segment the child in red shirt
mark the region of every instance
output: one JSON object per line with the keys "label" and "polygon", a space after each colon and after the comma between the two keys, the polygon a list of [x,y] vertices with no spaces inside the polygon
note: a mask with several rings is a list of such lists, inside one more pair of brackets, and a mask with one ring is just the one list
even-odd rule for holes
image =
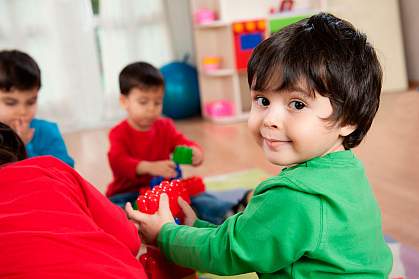
{"label": "child in red shirt", "polygon": [[48,156],[26,159],[26,153],[23,142],[8,126],[0,123],[0,257],[0,278],[114,278],[147,278],[142,266],[136,258],[141,242],[136,228],[126,217],[123,211],[109,201],[70,167],[55,158]]}
{"label": "child in red shirt", "polygon": [[[203,153],[198,144],[192,141],[177,131],[172,120],[161,117],[164,89],[164,82],[161,73],[153,66],[144,62],[138,62],[127,65],[119,74],[120,95],[120,103],[127,113],[127,119],[118,124],[109,133],[110,149],[108,153],[108,159],[114,176],[105,193],[113,203],[123,207],[126,202],[135,202],[138,196],[139,189],[149,189],[150,181],[153,176],[160,176],[168,178],[172,178],[177,176],[175,163],[169,158],[176,146],[189,146],[192,150],[192,166],[199,166],[203,161]],[[207,193],[192,198],[192,204],[201,218],[218,224],[224,220],[225,215],[235,204],[220,200]]]}

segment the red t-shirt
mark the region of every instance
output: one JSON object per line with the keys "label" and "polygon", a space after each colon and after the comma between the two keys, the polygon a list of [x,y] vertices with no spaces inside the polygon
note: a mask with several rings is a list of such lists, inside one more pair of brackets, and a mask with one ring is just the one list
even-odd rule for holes
{"label": "red t-shirt", "polygon": [[149,185],[151,177],[150,175],[137,175],[136,170],[137,164],[143,160],[150,161],[166,160],[170,159],[170,155],[178,145],[194,146],[199,147],[196,143],[188,139],[176,130],[173,121],[167,118],[159,118],[154,122],[152,127],[147,131],[139,131],[131,127],[127,120],[121,122],[111,130],[109,135],[110,143],[110,149],[108,153],[109,163],[113,173],[113,180],[108,187],[106,193],[107,197],[120,193],[131,192],[138,191],[140,187],[144,187]]}
{"label": "red t-shirt", "polygon": [[0,167],[0,278],[102,278],[146,278],[142,265],[135,258],[141,244],[136,228],[126,217],[124,212],[112,203],[70,167],[50,156],[33,158]]}

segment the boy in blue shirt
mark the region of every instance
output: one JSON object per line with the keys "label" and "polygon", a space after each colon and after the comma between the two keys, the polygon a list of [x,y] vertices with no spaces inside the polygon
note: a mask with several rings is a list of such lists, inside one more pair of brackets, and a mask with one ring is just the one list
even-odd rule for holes
{"label": "boy in blue shirt", "polygon": [[74,161],[68,154],[64,141],[56,123],[34,118],[37,110],[37,103],[38,93],[41,86],[41,73],[39,67],[32,57],[25,53],[18,50],[5,50],[0,52],[0,121],[6,123],[16,131],[26,145],[28,157],[32,157],[44,155],[51,155],[63,161],[74,168]]}

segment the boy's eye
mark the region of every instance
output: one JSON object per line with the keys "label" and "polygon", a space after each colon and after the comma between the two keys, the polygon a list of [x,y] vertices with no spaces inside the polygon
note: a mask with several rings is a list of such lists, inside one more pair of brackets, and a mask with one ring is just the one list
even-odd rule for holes
{"label": "boy's eye", "polygon": [[303,102],[299,101],[292,101],[290,104],[291,108],[295,109],[296,110],[301,110],[306,106]]}
{"label": "boy's eye", "polygon": [[17,102],[13,101],[6,101],[3,103],[7,106],[13,106],[17,104]]}
{"label": "boy's eye", "polygon": [[269,106],[270,102],[269,99],[268,99],[264,97],[256,97],[256,103],[259,105],[264,107]]}

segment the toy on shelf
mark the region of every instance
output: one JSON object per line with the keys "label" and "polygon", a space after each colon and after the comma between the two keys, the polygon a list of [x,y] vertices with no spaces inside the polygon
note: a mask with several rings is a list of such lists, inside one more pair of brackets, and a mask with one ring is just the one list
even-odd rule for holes
{"label": "toy on shelf", "polygon": [[277,9],[276,7],[271,7],[269,11],[269,12],[271,15],[279,13],[292,11],[294,7],[294,1],[292,0],[281,0]]}
{"label": "toy on shelf", "polygon": [[234,51],[236,60],[236,68],[240,70],[245,70],[247,67],[247,63],[249,59],[254,48],[261,42],[266,38],[266,20],[251,20],[249,21],[233,22]]}
{"label": "toy on shelf", "polygon": [[225,100],[218,100],[205,104],[205,111],[207,116],[212,118],[216,118],[232,116],[235,114],[234,105],[231,101]]}
{"label": "toy on shelf", "polygon": [[207,56],[202,59],[202,67],[204,71],[209,72],[213,71],[218,70],[221,68],[221,57],[217,56]]}
{"label": "toy on shelf", "polygon": [[282,0],[279,8],[279,12],[282,12],[289,11],[293,10],[294,2],[293,0]]}
{"label": "toy on shelf", "polygon": [[191,148],[186,146],[176,146],[176,147],[173,153],[173,157],[172,159],[175,163],[180,164],[192,164],[192,155],[193,153]]}
{"label": "toy on shelf", "polygon": [[198,24],[206,24],[211,23],[217,19],[216,13],[213,11],[212,10],[203,8],[196,11],[194,14],[195,23]]}

